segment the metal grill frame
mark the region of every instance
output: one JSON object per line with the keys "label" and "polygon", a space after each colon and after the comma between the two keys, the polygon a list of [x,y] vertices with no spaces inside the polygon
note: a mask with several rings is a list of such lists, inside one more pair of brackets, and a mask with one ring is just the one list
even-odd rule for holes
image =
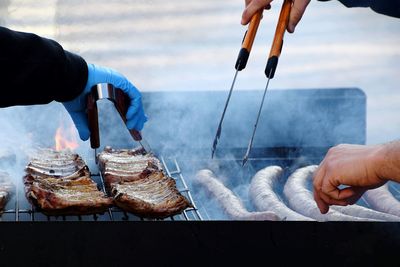
{"label": "metal grill frame", "polygon": [[[175,180],[179,192],[187,198],[193,207],[187,208],[180,214],[169,217],[165,219],[149,219],[137,216],[131,213],[126,212],[114,206],[109,208],[104,214],[81,215],[55,216],[49,216],[44,214],[31,204],[29,209],[20,209],[20,201],[26,201],[26,197],[20,194],[23,186],[21,181],[17,182],[15,186],[15,194],[12,195],[8,201],[7,207],[13,200],[15,203],[14,208],[4,210],[0,217],[0,221],[32,221],[30,222],[39,221],[149,221],[160,220],[183,221],[201,221],[203,218],[196,206],[181,170],[180,166],[175,158],[168,158],[160,157],[165,173]],[[102,192],[106,194],[105,186],[103,178],[97,168],[97,173],[91,173],[91,178],[95,181]],[[21,218],[23,216],[26,218]],[[20,197],[25,199],[23,200]]]}

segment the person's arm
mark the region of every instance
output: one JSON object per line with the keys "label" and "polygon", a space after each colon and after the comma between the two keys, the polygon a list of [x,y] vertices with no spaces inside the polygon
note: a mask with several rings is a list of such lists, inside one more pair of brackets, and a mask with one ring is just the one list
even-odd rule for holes
{"label": "person's arm", "polygon": [[147,116],[145,115],[142,103],[141,94],[137,88],[125,77],[120,73],[113,69],[103,67],[92,64],[88,64],[88,76],[86,85],[82,92],[76,97],[73,100],[62,103],[72,118],[82,140],[87,140],[90,136],[90,131],[88,125],[88,120],[86,110],[86,103],[87,95],[93,86],[100,83],[108,83],[113,85],[117,88],[119,88],[131,99],[129,107],[126,114],[126,125],[129,130],[134,129],[138,131],[142,130],[147,119]]}
{"label": "person's arm", "polygon": [[334,147],[330,149],[316,171],[314,175],[313,187],[315,200],[322,214],[328,212],[330,205],[345,205],[354,204],[362,195],[366,190],[376,188],[384,184],[389,180],[400,182],[400,140],[380,145],[349,145],[345,144]]}
{"label": "person's arm", "polygon": [[[375,1],[367,0],[337,0],[340,2],[345,6],[349,8],[354,7],[369,7],[377,13],[390,16],[400,18],[400,1],[396,0],[373,0]],[[317,0],[320,1],[331,1],[329,0]]]}
{"label": "person's arm", "polygon": [[91,64],[87,64],[83,58],[62,48],[56,41],[44,38],[34,34],[14,31],[0,26],[0,72],[2,77],[1,84],[3,94],[0,100],[0,107],[6,107],[18,105],[46,104],[54,100],[62,103],[70,115],[77,129],[82,140],[87,140],[90,135],[86,111],[86,97],[92,86],[101,83],[109,83],[125,92],[130,97],[131,102],[126,115],[128,129],[142,130],[147,119],[142,106],[141,94],[138,90],[128,79],[118,72],[112,69]]}
{"label": "person's arm", "polygon": [[52,40],[40,37],[34,34],[14,31],[0,26],[0,65],[2,97],[0,99],[0,107],[5,107],[17,105],[45,104],[55,100],[61,102],[71,100],[82,92],[86,84],[88,75],[87,65],[83,58],[77,55],[64,50],[58,43]]}
{"label": "person's arm", "polygon": [[[287,30],[288,32],[293,33],[297,25],[301,19],[310,1],[311,0],[294,0],[289,19]],[[268,8],[273,0],[245,0],[245,4],[246,6],[243,12],[241,21],[242,25],[247,25],[251,19],[252,16],[259,10],[264,8]]]}

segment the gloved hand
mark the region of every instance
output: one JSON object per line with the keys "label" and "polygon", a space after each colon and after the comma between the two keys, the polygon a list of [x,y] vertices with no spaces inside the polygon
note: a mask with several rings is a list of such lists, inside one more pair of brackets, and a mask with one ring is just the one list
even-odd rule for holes
{"label": "gloved hand", "polygon": [[101,83],[108,83],[113,85],[114,87],[119,88],[130,97],[131,101],[126,116],[127,122],[126,124],[128,129],[135,129],[139,131],[142,130],[147,118],[144,112],[141,98],[141,94],[135,86],[126,78],[123,75],[112,69],[94,65],[95,64],[88,64],[88,78],[86,86],[81,94],[73,100],[62,103],[70,115],[79,133],[80,138],[84,141],[88,140],[90,136],[90,131],[88,126],[88,122],[86,110],[86,96],[94,85]]}

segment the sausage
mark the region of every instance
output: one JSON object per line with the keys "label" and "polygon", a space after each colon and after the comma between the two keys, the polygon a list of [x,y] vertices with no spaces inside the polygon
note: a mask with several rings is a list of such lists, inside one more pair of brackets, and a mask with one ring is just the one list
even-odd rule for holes
{"label": "sausage", "polygon": [[331,208],[326,214],[321,214],[313,198],[312,192],[307,188],[308,179],[312,179],[312,176],[318,166],[314,165],[311,165],[306,167],[300,168],[298,169],[289,176],[287,181],[284,186],[284,194],[289,203],[289,207],[298,212],[306,216],[310,217],[319,221],[378,221],[375,219],[363,218],[347,215],[339,212]]}
{"label": "sausage", "polygon": [[389,190],[387,182],[386,184],[378,188],[366,191],[363,196],[364,200],[374,209],[383,212],[397,216],[400,216],[400,203],[392,194]]}
{"label": "sausage", "polygon": [[249,193],[249,197],[252,202],[256,208],[260,211],[271,211],[273,212],[285,220],[292,221],[314,221],[314,219],[304,216],[294,211],[285,205],[280,198],[274,191],[274,189],[279,182],[279,179],[282,175],[283,169],[278,166],[269,166],[258,171],[253,177],[250,184]]}
{"label": "sausage", "polygon": [[240,199],[229,189],[222,184],[215,176],[212,171],[205,169],[199,171],[195,176],[195,182],[204,188],[212,197],[216,198],[218,202],[221,206],[227,216],[234,220],[260,220],[277,221],[281,219],[273,212],[268,211],[264,212],[249,212],[244,206]]}

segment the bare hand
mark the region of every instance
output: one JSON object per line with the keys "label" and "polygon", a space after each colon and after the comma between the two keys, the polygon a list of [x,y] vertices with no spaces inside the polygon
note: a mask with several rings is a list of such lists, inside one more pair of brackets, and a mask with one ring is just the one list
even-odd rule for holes
{"label": "bare hand", "polygon": [[[310,1],[311,0],[294,0],[290,15],[289,22],[287,29],[288,33],[293,33],[297,24],[301,19]],[[241,25],[245,25],[248,24],[252,16],[259,10],[263,8],[270,9],[270,3],[274,0],[245,0],[246,7],[242,15]]]}
{"label": "bare hand", "polygon": [[329,205],[344,205],[354,204],[362,195],[366,190],[379,187],[384,184],[387,180],[382,178],[377,172],[382,164],[381,156],[382,146],[380,145],[373,146],[357,145],[339,145],[330,149],[314,174],[313,188],[314,186],[314,198],[322,214],[328,213]]}

